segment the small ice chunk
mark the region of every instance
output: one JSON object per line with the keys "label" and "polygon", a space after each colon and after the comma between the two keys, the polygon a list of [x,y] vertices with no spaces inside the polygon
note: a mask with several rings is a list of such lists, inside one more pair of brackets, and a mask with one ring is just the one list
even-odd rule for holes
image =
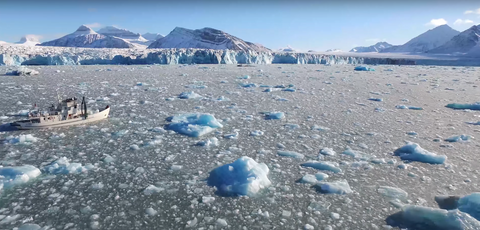
{"label": "small ice chunk", "polygon": [[314,184],[318,182],[316,176],[309,174],[307,174],[303,176],[298,182],[303,183],[310,184]]}
{"label": "small ice chunk", "polygon": [[375,69],[364,66],[358,66],[353,69],[356,71],[375,71]]}
{"label": "small ice chunk", "polygon": [[178,97],[178,98],[183,99],[193,99],[202,98],[202,96],[192,91],[188,92],[182,92]]}
{"label": "small ice chunk", "polygon": [[78,173],[87,172],[90,168],[86,166],[82,166],[82,164],[80,163],[70,163],[68,159],[66,157],[62,157],[58,159],[53,161],[47,165],[45,166],[43,170],[49,173],[54,174],[74,174]]}
{"label": "small ice chunk", "polygon": [[289,157],[299,159],[303,159],[304,157],[304,155],[303,154],[291,151],[279,151],[281,150],[277,151],[277,154],[280,156]]}
{"label": "small ice chunk", "polygon": [[311,128],[312,130],[317,131],[327,131],[331,129],[326,127],[315,125],[314,124]]}
{"label": "small ice chunk", "polygon": [[38,138],[35,137],[31,134],[25,134],[27,135],[22,134],[18,136],[7,136],[4,142],[10,144],[23,144],[27,145],[38,141]]}
{"label": "small ice chunk", "polygon": [[217,192],[221,195],[228,196],[243,195],[252,196],[258,193],[262,189],[268,187],[271,183],[267,176],[269,172],[267,165],[263,163],[258,163],[250,157],[244,156],[232,163],[221,166],[211,171],[207,181],[207,185],[217,187]]}
{"label": "small ice chunk", "polygon": [[408,197],[408,193],[403,190],[399,188],[387,186],[380,186],[377,191],[384,196],[389,198],[392,199],[397,199],[406,202]]}
{"label": "small ice chunk", "polygon": [[467,135],[463,135],[463,134],[461,135],[453,136],[446,139],[445,140],[445,141],[450,142],[467,142],[471,139],[473,139],[473,137]]}
{"label": "small ice chunk", "polygon": [[165,190],[165,189],[161,187],[157,187],[153,185],[150,185],[142,192],[146,195],[152,195],[158,193],[159,193]]}
{"label": "small ice chunk", "polygon": [[25,68],[26,67],[21,67],[16,70],[10,71],[5,73],[6,75],[21,76],[30,76],[37,75],[40,73],[37,70]]}
{"label": "small ice chunk", "polygon": [[219,146],[219,140],[215,137],[210,138],[205,140],[198,141],[196,145],[198,146],[202,146],[206,147],[215,146],[213,147]]}
{"label": "small ice chunk", "polygon": [[203,196],[202,199],[202,203],[213,203],[211,202],[215,201],[215,197],[207,196]]}
{"label": "small ice chunk", "polygon": [[363,152],[356,150],[354,150],[349,147],[347,147],[345,151],[341,153],[343,154],[354,157],[356,159],[365,160],[367,160],[371,157],[369,155]]}
{"label": "small ice chunk", "polygon": [[320,154],[325,155],[332,156],[336,155],[336,152],[331,148],[324,148],[320,150]]}
{"label": "small ice chunk", "polygon": [[28,224],[24,224],[19,227],[18,230],[40,230],[42,229],[39,225],[30,223],[26,223]]}
{"label": "small ice chunk", "polygon": [[225,219],[223,219],[219,218],[218,220],[217,218],[216,225],[219,229],[220,228],[226,227],[228,225]]}
{"label": "small ice chunk", "polygon": [[252,131],[250,134],[250,136],[260,136],[264,135],[264,132],[259,130],[254,130],[256,131]]}
{"label": "small ice chunk", "polygon": [[321,181],[328,178],[329,177],[328,174],[323,173],[321,172],[315,174],[315,178],[319,181]]}
{"label": "small ice chunk", "polygon": [[335,194],[339,194],[341,195],[351,193],[353,192],[350,187],[347,181],[345,180],[337,180],[339,181],[331,182],[321,182],[315,185],[315,189],[316,188],[318,192],[331,194],[331,193]]}
{"label": "small ice chunk", "polygon": [[335,173],[339,173],[343,171],[341,169],[336,166],[339,165],[334,162],[330,162],[324,161],[321,162],[317,161],[308,161],[310,162],[302,163],[301,166],[305,167],[309,167],[314,168],[318,170],[323,170],[330,171]]}
{"label": "small ice chunk", "polygon": [[414,143],[409,143],[404,146],[394,151],[395,155],[400,157],[400,159],[404,160],[417,161],[425,163],[436,164],[444,164],[444,163],[447,158],[447,156],[443,155],[438,155],[434,153],[428,151],[420,147],[418,144]]}
{"label": "small ice chunk", "polygon": [[150,207],[151,208],[147,208],[145,212],[147,215],[151,216],[155,216],[158,212],[154,209]]}

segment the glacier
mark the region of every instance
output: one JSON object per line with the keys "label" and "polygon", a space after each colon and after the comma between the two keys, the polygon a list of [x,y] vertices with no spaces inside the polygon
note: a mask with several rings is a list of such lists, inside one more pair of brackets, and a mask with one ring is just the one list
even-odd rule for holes
{"label": "glacier", "polygon": [[97,48],[55,47],[42,47],[36,46],[23,49],[13,46],[0,46],[0,65],[12,66],[29,65],[105,65],[164,64],[168,65],[187,64],[316,64],[335,65],[352,64],[356,65],[363,64],[371,65],[376,64],[403,65],[416,65],[415,60],[378,57],[345,56],[330,54],[270,52],[239,51],[229,50],[197,49],[119,49]]}

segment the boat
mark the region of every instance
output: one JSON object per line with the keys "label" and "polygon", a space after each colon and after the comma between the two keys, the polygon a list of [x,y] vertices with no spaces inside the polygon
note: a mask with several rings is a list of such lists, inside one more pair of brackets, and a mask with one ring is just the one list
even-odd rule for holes
{"label": "boat", "polygon": [[100,110],[96,113],[87,113],[87,107],[84,96],[80,105],[76,97],[59,100],[57,106],[52,105],[46,112],[40,112],[38,109],[28,113],[28,119],[14,122],[10,124],[18,129],[24,130],[46,128],[52,128],[75,125],[83,124],[101,120],[108,118],[110,110],[108,104],[104,109]]}

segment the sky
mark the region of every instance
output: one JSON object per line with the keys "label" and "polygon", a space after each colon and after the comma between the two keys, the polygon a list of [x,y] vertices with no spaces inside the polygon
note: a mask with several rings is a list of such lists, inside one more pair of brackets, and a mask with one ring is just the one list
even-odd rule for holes
{"label": "sky", "polygon": [[25,35],[30,34],[37,35],[41,41],[49,41],[73,32],[82,24],[89,25],[92,29],[97,30],[104,26],[112,25],[142,34],[148,32],[166,35],[176,27],[195,29],[209,27],[221,30],[247,41],[261,44],[273,50],[289,46],[300,51],[336,49],[347,51],[356,46],[368,46],[380,41],[385,41],[395,45],[403,44],[414,37],[441,24],[447,24],[457,30],[462,31],[480,23],[480,1],[453,0],[449,1],[437,0],[357,0],[325,0],[298,0],[294,1],[276,0],[248,0],[238,1],[216,0],[175,0],[165,1],[143,0],[96,0],[44,0],[40,1],[28,0],[1,0],[0,5],[0,41],[15,42]]}

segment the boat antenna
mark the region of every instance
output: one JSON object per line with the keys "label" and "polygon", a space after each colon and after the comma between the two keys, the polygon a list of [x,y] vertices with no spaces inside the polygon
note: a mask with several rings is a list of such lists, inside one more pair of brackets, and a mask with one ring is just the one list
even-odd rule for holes
{"label": "boat antenna", "polygon": [[88,116],[87,107],[85,99],[85,98],[83,95],[82,102],[84,110],[84,114],[85,120]]}

